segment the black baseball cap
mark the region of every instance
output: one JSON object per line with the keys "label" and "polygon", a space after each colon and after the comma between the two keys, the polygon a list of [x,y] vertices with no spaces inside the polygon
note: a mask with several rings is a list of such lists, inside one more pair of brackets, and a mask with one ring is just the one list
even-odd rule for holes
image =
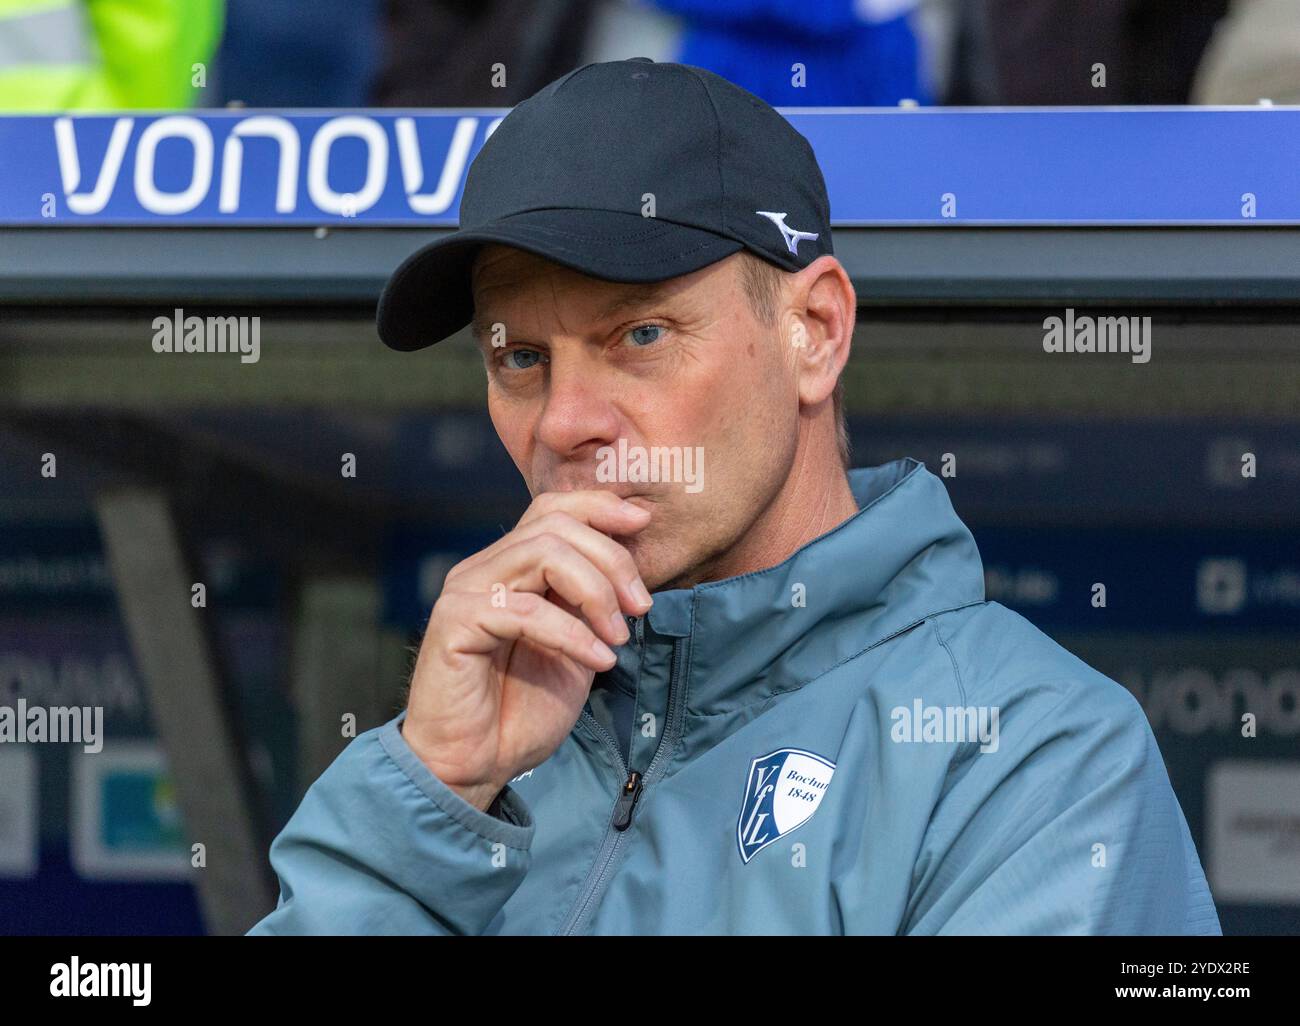
{"label": "black baseball cap", "polygon": [[471,268],[478,248],[486,243],[500,243],[528,251],[597,279],[629,283],[656,282],[693,272],[743,249],[792,272],[833,251],[826,186],[809,142],[765,101],[709,71],[692,66],[637,59],[584,65],[551,83],[507,114],[469,168],[460,208],[459,230],[420,249],[396,268],[379,299],[378,333],[388,347],[406,352],[438,343],[472,320]]}

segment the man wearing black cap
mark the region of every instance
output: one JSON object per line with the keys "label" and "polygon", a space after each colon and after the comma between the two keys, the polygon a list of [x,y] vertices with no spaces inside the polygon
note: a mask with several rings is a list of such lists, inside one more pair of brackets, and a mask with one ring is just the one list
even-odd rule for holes
{"label": "man wearing black cap", "polygon": [[833,253],[826,186],[808,143],[763,101],[698,68],[636,60],[580,67],[514,109],[484,146],[467,177],[459,231],[413,255],[394,274],[379,305],[379,334],[391,348],[418,350],[471,325],[484,354],[491,420],[534,497],[515,529],[453,568],[431,613],[403,714],[355,739],[314,785],[271,849],[281,900],[253,933],[1219,933],[1218,921],[1190,835],[1139,704],[984,593],[979,553],[937,478],[913,460],[848,471],[837,392],[855,321],[855,292]]}

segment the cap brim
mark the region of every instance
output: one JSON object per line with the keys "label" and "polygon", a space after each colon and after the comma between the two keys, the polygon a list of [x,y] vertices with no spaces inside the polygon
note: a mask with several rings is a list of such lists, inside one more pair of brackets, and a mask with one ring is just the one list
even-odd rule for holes
{"label": "cap brim", "polygon": [[418,350],[441,341],[470,323],[474,312],[470,270],[479,247],[492,242],[525,250],[595,278],[626,283],[663,281],[704,267],[744,248],[742,242],[707,231],[633,213],[568,209],[544,209],[515,214],[469,230],[459,231],[425,246],[406,259],[391,276],[381,296],[377,316],[378,335],[388,347],[402,351]]}

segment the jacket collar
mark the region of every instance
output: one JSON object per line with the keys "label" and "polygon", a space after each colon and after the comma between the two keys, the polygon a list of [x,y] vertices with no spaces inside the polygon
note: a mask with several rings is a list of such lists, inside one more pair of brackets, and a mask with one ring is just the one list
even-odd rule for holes
{"label": "jacket collar", "polygon": [[[849,470],[848,480],[860,512],[771,568],[689,588],[656,592],[646,619],[650,634],[664,640],[687,639],[689,650],[685,673],[687,713],[709,715],[758,702],[780,692],[797,688],[827,670],[936,613],[984,601],[983,568],[973,536],[956,515],[942,481],[910,457],[876,467]],[[619,662],[609,673],[625,685],[637,679],[640,656],[634,644],[619,648]]]}

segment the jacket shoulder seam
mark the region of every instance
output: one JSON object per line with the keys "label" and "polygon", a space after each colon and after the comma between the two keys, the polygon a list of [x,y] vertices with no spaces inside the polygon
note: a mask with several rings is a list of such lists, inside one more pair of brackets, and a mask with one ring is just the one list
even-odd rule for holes
{"label": "jacket shoulder seam", "polygon": [[966,692],[959,665],[956,658],[942,632],[936,618],[928,621],[938,642],[948,657],[952,667],[959,696],[960,703],[963,707],[968,704]]}

